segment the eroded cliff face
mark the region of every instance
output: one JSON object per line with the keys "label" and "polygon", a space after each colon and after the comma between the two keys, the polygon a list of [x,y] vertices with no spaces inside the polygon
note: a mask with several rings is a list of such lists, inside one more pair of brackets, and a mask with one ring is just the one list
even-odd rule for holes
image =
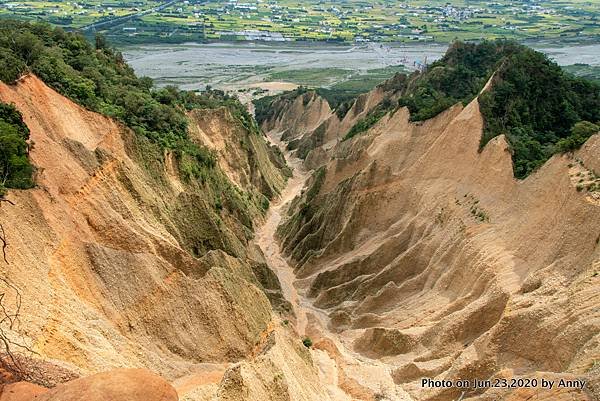
{"label": "eroded cliff face", "polygon": [[[8,193],[15,205],[1,204],[0,221],[10,243],[2,273],[22,291],[20,333],[42,359],[81,376],[118,368],[144,367],[162,375],[175,387],[181,400],[307,400],[449,400],[475,398],[482,400],[596,400],[599,396],[600,324],[599,193],[578,190],[579,185],[600,169],[600,138],[596,134],[574,155],[556,156],[523,182],[514,179],[508,145],[501,136],[479,149],[483,121],[476,100],[466,107],[456,106],[421,124],[410,123],[406,108],[387,115],[367,132],[342,142],[345,132],[394,91],[382,86],[358,99],[341,121],[322,100],[310,92],[289,102],[264,126],[288,141],[313,172],[306,188],[288,207],[280,208],[293,191],[265,216],[265,199],[274,199],[284,186],[289,172],[282,155],[258,135],[242,128],[226,108],[190,112],[190,138],[216,152],[218,166],[208,175],[187,179],[185,161],[148,143],[114,121],[81,108],[53,91],[32,75],[11,86],[0,84],[0,100],[16,104],[31,131],[33,164],[38,168],[35,189]],[[452,380],[514,377],[587,380],[586,389],[463,390],[422,387],[421,377]],[[273,232],[285,210],[288,214],[278,230],[282,250],[295,267],[297,293],[289,276],[282,287],[258,245],[284,269],[289,267],[272,240]],[[222,191],[235,191],[236,197],[225,196],[206,183],[219,179]],[[311,336],[315,348],[308,351],[298,334]],[[294,177],[293,187],[301,189],[303,173]],[[256,242],[253,229],[267,220]]]}
{"label": "eroded cliff face", "polygon": [[363,118],[386,97],[393,97],[393,91],[383,86],[379,86],[371,91],[358,97],[345,115],[341,116],[331,109],[327,101],[312,91],[304,93],[290,100],[285,98],[276,100],[272,106],[274,110],[273,116],[262,123],[263,131],[280,134],[282,140],[288,142],[287,148],[293,151],[294,155],[305,160],[306,166],[310,169],[317,168],[327,161],[330,156],[329,152],[358,121]]}
{"label": "eroded cliff face", "polygon": [[463,109],[459,104],[430,120],[418,124],[410,123],[406,108],[386,116],[367,132],[333,147],[328,163],[315,171],[306,190],[293,203],[287,220],[278,229],[283,250],[296,263],[297,284],[317,309],[327,311],[329,327],[347,347],[369,359],[386,363],[394,381],[418,400],[455,400],[462,395],[462,389],[428,389],[421,386],[421,377],[441,379],[484,379],[499,377],[579,377],[589,381],[583,391],[573,389],[467,390],[463,397],[485,400],[570,399],[592,400],[600,397],[599,367],[600,349],[600,297],[599,194],[577,190],[577,182],[591,170],[598,172],[600,137],[595,135],[574,155],[556,156],[522,182],[513,178],[510,151],[504,137],[495,138],[481,151],[479,147],[483,123],[476,99]]}
{"label": "eroded cliff face", "polygon": [[[183,399],[276,399],[259,397],[268,378],[256,377],[243,382],[245,395],[232,398],[232,381],[248,376],[256,364],[269,363],[273,372],[281,374],[280,383],[288,386],[288,377],[279,372],[301,371],[314,390],[275,398],[285,400],[317,399],[319,393],[317,374],[309,357],[301,353],[284,361],[280,349],[298,348],[299,339],[293,339],[272,309],[289,310],[289,304],[283,299],[278,279],[266,264],[259,247],[252,245],[253,227],[263,219],[265,205],[262,199],[273,198],[283,187],[288,173],[283,157],[267,144],[263,137],[241,130],[224,109],[191,112],[191,137],[218,152],[220,168],[214,167],[213,176],[230,183],[228,190],[237,191],[247,207],[238,210],[204,184],[204,179],[185,180],[179,158],[135,136],[132,132],[108,118],[86,110],[53,91],[32,75],[11,86],[0,83],[0,100],[17,106],[31,132],[31,159],[37,170],[35,190],[11,191],[7,197],[16,205],[2,204],[0,219],[9,242],[7,253],[9,263],[2,266],[3,274],[22,291],[22,303],[20,332],[37,356],[82,375],[122,367],[146,367],[174,383]],[[290,389],[304,384],[289,383]]]}
{"label": "eroded cliff face", "polygon": [[332,111],[328,103],[314,92],[306,92],[292,98],[282,97],[276,99],[272,105],[273,110],[272,117],[262,122],[262,128],[266,131],[272,131],[281,132],[283,140],[290,141],[298,139],[314,130],[318,127],[327,119],[331,116]]}
{"label": "eroded cliff face", "polygon": [[195,110],[189,113],[191,124],[190,128],[192,139],[218,152],[219,156],[218,163],[229,179],[240,187],[249,190],[257,190],[271,200],[279,193],[285,185],[285,178],[290,176],[291,172],[280,149],[273,145],[267,143],[259,133],[248,133],[245,128],[236,123],[230,111],[224,107],[213,110]]}

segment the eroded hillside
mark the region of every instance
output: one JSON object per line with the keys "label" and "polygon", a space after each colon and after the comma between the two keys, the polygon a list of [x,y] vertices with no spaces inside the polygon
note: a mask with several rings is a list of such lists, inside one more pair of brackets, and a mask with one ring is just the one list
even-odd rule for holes
{"label": "eroded hillside", "polygon": [[378,86],[370,92],[359,96],[348,106],[348,110],[332,110],[327,101],[313,91],[301,89],[258,103],[257,118],[262,128],[266,132],[278,133],[282,140],[287,143],[287,148],[295,156],[306,161],[306,167],[313,169],[323,164],[329,158],[327,154],[343,136],[347,132],[361,120],[367,118],[372,111],[385,100],[396,99],[399,95],[396,83],[394,79]]}
{"label": "eroded hillside", "polygon": [[[18,63],[3,75],[0,90],[2,139],[12,154],[3,153],[5,179],[0,189],[0,239],[6,242],[0,297],[0,343],[21,351],[15,362],[5,350],[0,356],[0,381],[28,380],[1,388],[0,401],[111,399],[175,401],[312,401],[595,400],[600,397],[600,231],[600,139],[597,130],[599,87],[566,75],[546,58],[512,42],[454,45],[443,59],[421,73],[398,75],[351,102],[332,107],[313,91],[302,89],[257,103],[257,117],[267,137],[241,103],[221,91],[185,92],[173,87],[158,89],[135,75],[118,54],[100,40],[93,49],[81,36],[39,25],[11,22],[0,42]],[[478,389],[425,385],[422,379],[455,380],[572,380],[573,386],[503,388],[485,384]],[[541,98],[546,88],[565,92],[564,102],[556,93]]]}
{"label": "eroded hillside", "polygon": [[[288,171],[283,160],[261,137],[238,126],[225,109],[192,111],[191,138],[217,151],[218,163],[205,178],[186,179],[182,160],[139,137],[113,120],[86,110],[53,91],[32,74],[11,85],[0,84],[0,100],[17,106],[31,132],[32,149],[29,157],[37,169],[35,190],[11,191],[7,197],[15,205],[3,204],[0,217],[8,241],[7,256],[10,263],[2,268],[6,278],[22,291],[19,332],[34,352],[33,360],[41,358],[78,376],[123,367],[146,367],[174,383],[182,399],[204,399],[219,394],[220,399],[261,399],[273,378],[248,376],[247,369],[260,369],[252,364],[269,364],[273,377],[280,377],[281,386],[288,386],[283,371],[305,372],[307,383],[289,384],[291,390],[301,385],[307,389],[285,399],[314,399],[321,393],[310,356],[299,341],[288,334],[272,310],[289,310],[288,302],[283,299],[278,280],[266,264],[260,249],[252,244],[253,227],[263,219],[265,204],[283,188]],[[51,384],[57,380],[52,370],[33,372],[37,381]],[[237,197],[213,192],[207,180],[220,180],[222,191],[237,191]],[[243,209],[229,203],[232,198],[246,203]],[[229,371],[231,364],[243,360],[248,362]],[[234,396],[236,391],[243,391],[245,396]]]}
{"label": "eroded hillside", "polygon": [[[600,295],[599,198],[597,178],[599,135],[592,135],[578,151],[556,155],[523,181],[514,178],[511,146],[501,134],[479,148],[485,127],[477,97],[466,106],[456,105],[423,122],[413,122],[406,106],[390,111],[364,132],[344,141],[344,130],[336,132],[337,143],[324,151],[325,164],[314,170],[305,191],[293,201],[286,220],[279,228],[282,251],[292,259],[297,279],[295,285],[314,309],[307,314],[317,346],[331,350],[331,339],[339,339],[341,347],[388,366],[393,381],[417,400],[450,400],[474,398],[485,400],[568,399],[595,400],[600,396],[598,361],[600,354]],[[423,376],[436,379],[559,378],[580,378],[587,382],[585,389],[478,389],[428,388],[420,383]],[[359,383],[361,371],[352,367],[357,359],[346,354],[341,360]],[[287,126],[282,110],[274,122],[263,123],[263,127],[277,130]],[[304,112],[311,113],[309,101]]]}

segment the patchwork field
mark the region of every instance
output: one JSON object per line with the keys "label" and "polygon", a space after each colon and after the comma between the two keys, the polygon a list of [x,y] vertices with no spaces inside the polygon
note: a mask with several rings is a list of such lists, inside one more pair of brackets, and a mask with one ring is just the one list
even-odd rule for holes
{"label": "patchwork field", "polygon": [[44,21],[70,28],[85,29],[91,33],[100,30],[109,35],[113,41],[127,43],[206,41],[216,40],[223,41],[270,41],[397,42],[430,41],[448,43],[455,39],[474,40],[485,38],[552,39],[576,41],[597,39],[600,31],[598,6],[594,1],[570,0],[553,1],[545,0],[534,2],[501,0],[491,3],[480,0],[470,1],[414,0],[403,2],[388,0],[373,1],[353,0],[343,2],[307,0],[251,1],[246,2],[193,0],[187,1],[163,1],[141,0],[133,2],[86,0],[82,2],[0,1],[0,15]]}

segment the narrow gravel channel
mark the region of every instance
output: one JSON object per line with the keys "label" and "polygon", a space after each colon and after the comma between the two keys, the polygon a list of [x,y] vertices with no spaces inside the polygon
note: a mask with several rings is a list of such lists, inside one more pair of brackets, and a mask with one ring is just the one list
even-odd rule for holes
{"label": "narrow gravel channel", "polygon": [[275,235],[277,228],[281,222],[290,201],[301,192],[309,175],[304,169],[300,160],[288,154],[278,136],[271,136],[270,140],[286,153],[287,161],[294,173],[278,200],[272,203],[265,222],[256,232],[256,242],[262,250],[269,265],[279,278],[285,298],[292,304],[296,316],[295,329],[301,337],[310,336],[315,345],[311,352],[318,369],[322,381],[327,387],[332,400],[339,401],[363,400],[368,401],[373,400],[408,401],[412,398],[392,381],[391,366],[383,362],[363,357],[352,351],[337,334],[328,331],[328,317],[326,312],[315,307],[294,285],[296,278],[293,269],[281,253]]}

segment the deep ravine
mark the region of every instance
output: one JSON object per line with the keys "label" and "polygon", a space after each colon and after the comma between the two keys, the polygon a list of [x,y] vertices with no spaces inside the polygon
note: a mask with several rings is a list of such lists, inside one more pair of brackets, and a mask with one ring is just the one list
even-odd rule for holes
{"label": "deep ravine", "polygon": [[304,168],[301,161],[289,154],[278,135],[271,135],[269,139],[285,153],[288,164],[293,170],[293,174],[277,201],[273,202],[264,223],[256,232],[256,242],[261,248],[270,267],[278,276],[285,298],[292,304],[296,318],[294,327],[300,338],[310,337],[314,344],[311,353],[319,371],[319,376],[327,388],[332,400],[373,400],[408,401],[412,398],[392,381],[391,366],[383,362],[363,357],[353,351],[341,336],[328,330],[328,316],[326,312],[313,306],[311,300],[305,297],[302,290],[298,288],[294,271],[280,251],[275,234],[289,204],[302,190],[310,174]]}

